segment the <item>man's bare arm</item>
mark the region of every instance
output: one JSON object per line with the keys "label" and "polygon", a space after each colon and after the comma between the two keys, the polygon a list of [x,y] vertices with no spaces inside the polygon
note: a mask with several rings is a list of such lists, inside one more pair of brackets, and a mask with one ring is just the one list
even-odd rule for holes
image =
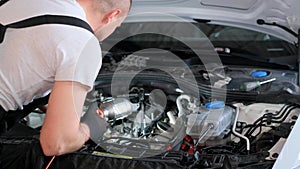
{"label": "man's bare arm", "polygon": [[87,125],[80,122],[80,118],[82,111],[83,106],[87,91],[87,87],[79,83],[75,82],[70,82],[65,81],[61,82],[55,82],[49,99],[48,106],[44,123],[41,131],[40,140],[43,151],[45,155],[59,155],[75,151],[79,149],[89,138],[89,129]]}

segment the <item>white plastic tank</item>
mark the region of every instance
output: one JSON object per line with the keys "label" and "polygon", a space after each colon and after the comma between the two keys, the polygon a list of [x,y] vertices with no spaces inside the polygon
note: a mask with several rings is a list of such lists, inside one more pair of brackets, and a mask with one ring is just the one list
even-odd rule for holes
{"label": "white plastic tank", "polygon": [[[233,112],[232,108],[228,106],[225,106],[224,102],[216,101],[218,102],[211,102],[200,108],[198,113],[194,113],[187,116],[188,120],[187,127],[187,134],[189,135],[195,139],[197,139],[206,132],[206,135],[202,138],[205,140],[211,137],[217,137],[222,136],[222,135],[226,129],[228,129],[230,125],[232,120]],[[210,127],[212,123],[213,128],[210,128]]]}

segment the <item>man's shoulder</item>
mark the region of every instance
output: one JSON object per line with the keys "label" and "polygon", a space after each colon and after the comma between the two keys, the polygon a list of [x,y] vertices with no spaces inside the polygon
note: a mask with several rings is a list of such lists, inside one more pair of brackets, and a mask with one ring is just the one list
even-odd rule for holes
{"label": "man's shoulder", "polygon": [[[4,25],[8,24],[13,23],[38,16],[49,15],[66,16],[79,19],[86,22],[86,18],[84,11],[78,3],[74,0],[42,0],[44,1],[36,0],[16,0],[12,1],[9,1],[3,5],[0,9],[0,23]],[[72,39],[77,39],[83,41],[93,38],[93,34],[87,30],[79,26],[73,26],[65,24],[44,24],[36,26],[32,26],[25,29],[19,29],[12,31],[6,33],[9,34],[9,33],[18,35],[21,34],[28,37],[29,35],[33,39],[42,43],[47,42],[45,43],[57,44],[66,39],[70,41],[69,43],[72,43]],[[22,12],[14,12],[17,11],[21,11],[18,9],[22,9]]]}
{"label": "man's shoulder", "polygon": [[[46,15],[53,15],[72,16],[80,19],[85,20],[85,15],[84,11],[81,7],[76,1],[77,0],[42,0],[44,1],[36,0],[16,0],[12,1],[9,1],[2,6],[1,5],[0,12],[0,23],[4,25],[12,23],[37,16]],[[22,12],[19,11],[22,9]]]}

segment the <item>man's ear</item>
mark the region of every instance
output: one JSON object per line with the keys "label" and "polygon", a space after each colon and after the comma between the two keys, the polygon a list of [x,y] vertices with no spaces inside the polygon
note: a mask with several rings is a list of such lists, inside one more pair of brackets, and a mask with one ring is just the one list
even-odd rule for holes
{"label": "man's ear", "polygon": [[121,10],[120,9],[116,9],[106,14],[104,18],[104,23],[107,24],[111,22],[117,18],[121,13]]}

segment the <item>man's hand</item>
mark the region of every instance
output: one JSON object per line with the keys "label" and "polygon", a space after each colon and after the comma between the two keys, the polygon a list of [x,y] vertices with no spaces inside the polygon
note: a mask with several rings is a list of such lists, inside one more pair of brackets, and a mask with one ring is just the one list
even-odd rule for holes
{"label": "man's hand", "polygon": [[93,102],[89,107],[87,111],[83,117],[82,116],[81,122],[88,125],[90,130],[90,136],[91,140],[97,143],[101,142],[104,134],[106,131],[106,122],[102,117],[101,119],[100,114],[97,113],[98,107],[97,102]]}

